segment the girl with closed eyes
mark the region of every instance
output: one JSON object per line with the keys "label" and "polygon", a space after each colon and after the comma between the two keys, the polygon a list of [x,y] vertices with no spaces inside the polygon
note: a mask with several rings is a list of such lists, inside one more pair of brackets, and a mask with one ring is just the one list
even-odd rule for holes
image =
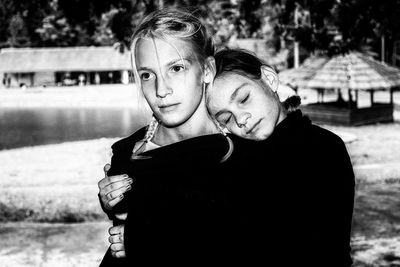
{"label": "girl with closed eyes", "polygon": [[[253,213],[249,213],[251,220],[259,222],[261,230],[263,225],[276,230],[276,232],[268,232],[258,231],[261,240],[274,240],[274,246],[288,247],[287,240],[291,240],[296,247],[285,252],[279,251],[274,255],[284,258],[287,252],[291,257],[279,266],[352,266],[350,242],[355,183],[352,165],[344,143],[340,138],[331,132],[314,124],[298,110],[289,113],[291,102],[297,98],[289,99],[281,103],[276,92],[278,88],[278,75],[274,70],[252,54],[241,50],[222,50],[215,55],[216,65],[216,73],[213,84],[207,91],[207,106],[212,116],[232,133],[243,138],[257,141],[259,147],[247,154],[243,161],[251,162],[248,168],[265,174],[255,179],[247,190],[250,194],[247,207],[255,208]],[[257,214],[266,207],[272,217],[263,218]]]}

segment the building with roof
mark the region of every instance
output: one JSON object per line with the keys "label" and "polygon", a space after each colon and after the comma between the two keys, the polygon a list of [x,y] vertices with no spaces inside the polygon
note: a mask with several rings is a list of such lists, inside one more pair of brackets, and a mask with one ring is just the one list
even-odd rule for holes
{"label": "building with roof", "polygon": [[115,47],[66,47],[64,48],[8,48],[0,50],[0,87],[6,88],[47,86],[62,85],[116,83],[129,83],[131,64],[129,53],[120,53]]}

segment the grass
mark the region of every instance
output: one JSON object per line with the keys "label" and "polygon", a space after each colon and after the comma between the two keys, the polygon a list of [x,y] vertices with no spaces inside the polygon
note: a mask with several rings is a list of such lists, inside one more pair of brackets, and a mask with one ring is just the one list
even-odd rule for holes
{"label": "grass", "polygon": [[350,133],[357,136],[357,141],[346,144],[353,163],[356,177],[356,190],[352,232],[352,244],[354,267],[400,266],[400,164],[400,122],[396,123],[369,125],[356,127],[324,126],[333,131]]}
{"label": "grass", "polygon": [[357,141],[351,143],[347,145],[352,161],[354,165],[377,163],[400,162],[400,137],[400,122],[386,123],[354,127],[334,126],[323,126],[334,131],[347,132],[357,136]]}
{"label": "grass", "polygon": [[102,169],[103,165],[109,161],[111,153],[109,148],[116,139],[100,139],[96,140],[72,142],[55,145],[49,145],[0,151],[0,172],[2,176],[0,190],[0,222],[15,221],[46,222],[80,222],[107,219],[99,206],[97,196],[98,190],[97,181],[104,176]]}

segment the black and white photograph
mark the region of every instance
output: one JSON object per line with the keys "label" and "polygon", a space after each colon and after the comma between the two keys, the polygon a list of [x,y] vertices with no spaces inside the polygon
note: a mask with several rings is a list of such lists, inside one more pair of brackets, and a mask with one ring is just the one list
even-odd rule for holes
{"label": "black and white photograph", "polygon": [[43,0],[0,0],[0,267],[220,266],[323,267],[399,267],[400,260],[400,0],[392,0]]}

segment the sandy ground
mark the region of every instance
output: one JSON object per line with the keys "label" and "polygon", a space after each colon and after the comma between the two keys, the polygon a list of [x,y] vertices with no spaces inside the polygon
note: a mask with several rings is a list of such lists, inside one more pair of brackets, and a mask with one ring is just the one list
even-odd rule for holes
{"label": "sandy ground", "polygon": [[[110,225],[105,220],[97,201],[97,181],[103,176],[102,167],[110,159],[110,146],[117,138],[105,138],[97,140],[82,141],[0,151],[0,205],[4,205],[27,212],[27,223],[0,223],[0,266],[97,266],[107,247],[107,229]],[[357,224],[353,236],[353,243],[355,266],[395,266],[400,259],[400,208],[400,194],[400,123],[356,127],[343,127],[325,126],[348,139],[346,144],[352,159],[357,179],[357,195],[355,212]],[[140,101],[131,86],[104,86],[106,87],[71,88],[58,92],[59,88],[51,88],[28,91],[0,91],[0,106],[54,106],[77,107],[99,106],[110,108],[118,106],[130,106],[132,102]],[[74,224],[45,224],[29,223],[29,220],[41,219],[45,220],[60,215],[62,220],[66,212],[85,214],[83,219],[92,218],[97,222]]]}
{"label": "sandy ground", "polygon": [[108,247],[107,237],[107,230],[110,225],[108,222],[98,222],[94,223],[64,224],[46,224],[12,223],[0,225],[0,262],[2,267],[31,267],[35,266],[46,267],[94,267],[99,265],[104,254]]}

